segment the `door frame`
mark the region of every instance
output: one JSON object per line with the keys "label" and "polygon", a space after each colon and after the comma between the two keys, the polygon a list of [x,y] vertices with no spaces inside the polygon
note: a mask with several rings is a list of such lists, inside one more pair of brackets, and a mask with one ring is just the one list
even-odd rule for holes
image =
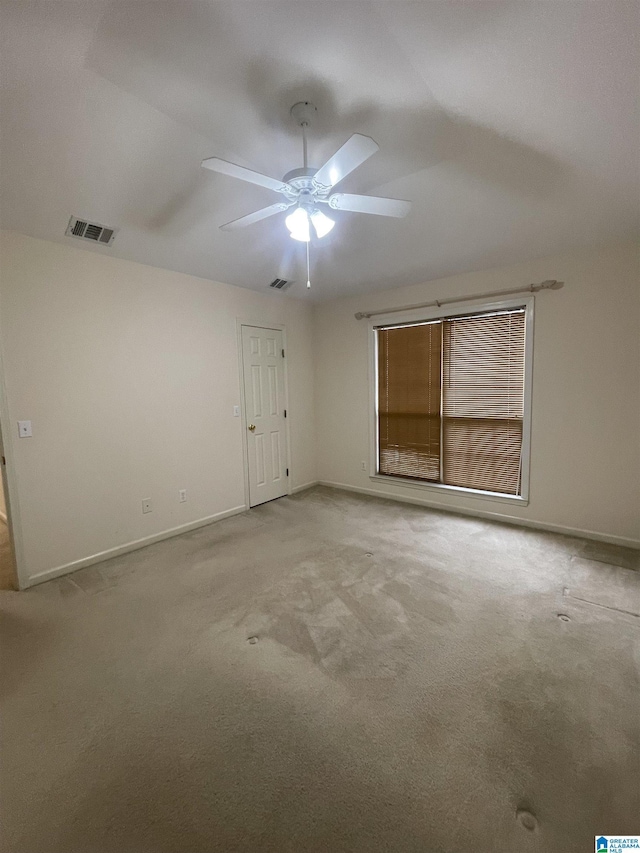
{"label": "door frame", "polygon": [[[285,433],[287,446],[286,453],[286,468],[291,472],[291,458],[290,417],[288,378],[288,349],[285,324],[257,322],[246,319],[237,318],[236,322],[238,357],[238,370],[240,401],[240,417],[242,428],[242,444],[244,480],[245,509],[250,510],[250,491],[248,455],[248,441],[246,425],[246,404],[244,382],[244,367],[242,333],[243,327],[249,327],[272,330],[281,332],[285,354],[283,369],[284,381],[284,400],[287,413],[285,420]],[[287,495],[291,495],[293,490],[291,473],[287,477]]]}
{"label": "door frame", "polygon": [[6,522],[10,541],[14,572],[17,589],[22,590],[30,586],[25,569],[24,551],[22,538],[15,472],[13,444],[9,437],[8,427],[10,422],[6,391],[1,346],[0,348],[0,450],[5,457],[4,474],[1,478],[0,488],[4,488],[4,493],[7,518]]}

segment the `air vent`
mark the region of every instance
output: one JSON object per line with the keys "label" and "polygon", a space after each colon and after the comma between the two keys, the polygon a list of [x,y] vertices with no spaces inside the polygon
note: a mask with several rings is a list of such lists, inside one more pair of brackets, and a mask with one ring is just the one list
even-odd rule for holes
{"label": "air vent", "polygon": [[86,220],[71,217],[65,235],[79,238],[104,245],[110,246],[118,229],[109,228],[99,224],[90,222]]}
{"label": "air vent", "polygon": [[281,290],[286,288],[290,283],[289,281],[280,278],[276,278],[268,285],[272,288]]}

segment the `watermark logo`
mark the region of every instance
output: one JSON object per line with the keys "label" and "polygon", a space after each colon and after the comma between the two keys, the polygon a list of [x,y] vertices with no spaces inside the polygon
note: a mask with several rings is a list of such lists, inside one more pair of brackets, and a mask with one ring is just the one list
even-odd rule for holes
{"label": "watermark logo", "polygon": [[595,853],[628,853],[628,851],[640,851],[640,836],[595,836]]}

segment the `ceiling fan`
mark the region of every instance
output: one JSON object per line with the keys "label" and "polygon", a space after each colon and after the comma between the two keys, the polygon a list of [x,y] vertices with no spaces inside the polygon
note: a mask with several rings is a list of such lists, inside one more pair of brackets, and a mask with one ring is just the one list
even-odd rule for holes
{"label": "ceiling fan", "polygon": [[293,118],[302,129],[303,143],[303,167],[288,172],[281,181],[215,157],[202,160],[202,167],[274,190],[283,197],[281,201],[222,225],[221,230],[233,230],[244,227],[291,208],[296,208],[286,217],[285,222],[292,238],[308,244],[311,238],[311,225],[318,239],[331,232],[335,222],[320,209],[324,204],[330,209],[402,218],[410,211],[411,203],[403,200],[345,193],[332,193],[333,187],[380,149],[371,137],[354,133],[320,169],[308,168],[306,131],[311,125],[318,108],[306,101],[294,104],[290,111]]}

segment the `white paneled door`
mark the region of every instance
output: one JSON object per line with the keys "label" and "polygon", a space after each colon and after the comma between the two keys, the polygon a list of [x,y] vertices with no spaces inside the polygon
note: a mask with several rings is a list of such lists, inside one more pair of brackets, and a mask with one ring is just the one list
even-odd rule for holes
{"label": "white paneled door", "polygon": [[245,425],[249,480],[249,502],[252,507],[287,494],[287,451],[285,398],[284,389],[284,356],[282,331],[242,325],[243,370],[245,401]]}

